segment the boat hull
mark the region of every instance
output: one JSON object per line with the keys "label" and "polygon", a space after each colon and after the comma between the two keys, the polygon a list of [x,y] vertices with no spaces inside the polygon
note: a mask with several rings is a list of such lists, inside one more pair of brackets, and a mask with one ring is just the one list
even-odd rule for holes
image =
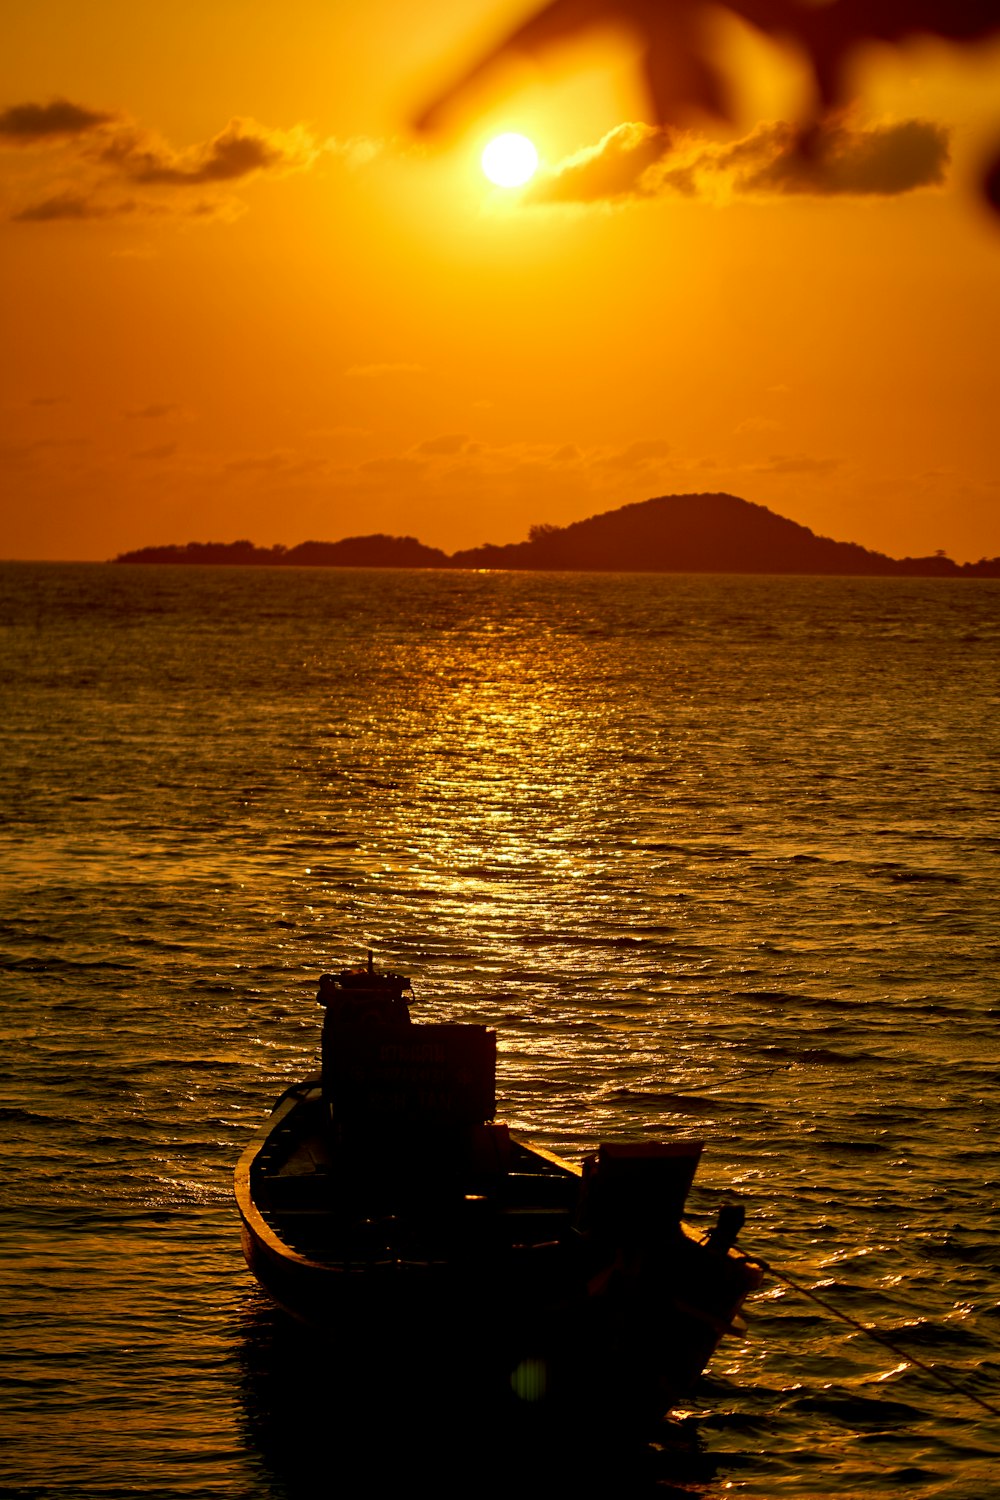
{"label": "boat hull", "polygon": [[503,1133],[505,1163],[483,1171],[482,1161],[456,1184],[454,1173],[414,1181],[415,1151],[385,1184],[369,1157],[361,1187],[323,1137],[319,1080],[307,1080],[286,1095],[241,1160],[235,1177],[244,1252],[250,1271],[273,1300],[343,1353],[426,1364],[431,1358],[517,1403],[563,1415],[599,1408],[605,1421],[636,1426],[658,1421],[696,1380],[761,1276],[758,1268],[735,1250],[712,1251],[683,1223],[647,1242],[632,1235],[602,1249],[599,1235],[580,1230],[581,1169]]}

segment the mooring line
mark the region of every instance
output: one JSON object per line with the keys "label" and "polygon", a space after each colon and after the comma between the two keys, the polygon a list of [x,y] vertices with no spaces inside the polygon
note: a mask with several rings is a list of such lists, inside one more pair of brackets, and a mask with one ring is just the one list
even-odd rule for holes
{"label": "mooring line", "polygon": [[1000,1408],[980,1397],[924,1361],[896,1344],[879,1330],[867,1326],[827,1301],[819,1295],[761,1257],[743,1252],[749,1260],[756,1262],[765,1272],[816,1303],[834,1316],[887,1348],[900,1358],[914,1366],[967,1400],[972,1401],[994,1416],[1000,1416]]}

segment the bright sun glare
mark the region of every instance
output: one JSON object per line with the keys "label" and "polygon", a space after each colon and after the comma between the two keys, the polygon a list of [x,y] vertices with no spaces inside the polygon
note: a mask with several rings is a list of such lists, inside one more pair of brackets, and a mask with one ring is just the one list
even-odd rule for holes
{"label": "bright sun glare", "polygon": [[481,159],[482,169],[489,180],[498,186],[505,187],[519,186],[528,181],[538,167],[538,153],[532,142],[526,137],[520,134],[508,132],[500,135],[491,140],[483,151]]}

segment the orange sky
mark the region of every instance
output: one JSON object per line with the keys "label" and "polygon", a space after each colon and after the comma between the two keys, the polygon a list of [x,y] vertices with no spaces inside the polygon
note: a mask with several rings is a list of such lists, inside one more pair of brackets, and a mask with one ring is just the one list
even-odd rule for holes
{"label": "orange sky", "polygon": [[[773,191],[775,122],[792,118],[803,85],[795,61],[729,24],[719,38],[741,83],[741,117],[733,131],[675,139],[667,155],[637,123],[649,117],[627,41],[605,36],[540,66],[506,70],[428,146],[407,125],[430,91],[529,6],[458,0],[282,0],[148,0],[5,0],[0,79],[0,280],[5,358],[0,363],[0,556],[99,559],[142,544],[246,538],[265,544],[389,531],[447,548],[521,539],[534,522],[562,523],[661,493],[726,489],[830,535],[903,556],[943,549],[960,561],[1000,553],[996,372],[1000,335],[1000,224],[978,208],[972,182],[983,152],[1000,137],[1000,44],[971,54],[926,43],[868,55],[858,80],[863,103],[845,126],[848,153],[885,145],[887,166],[878,193]],[[499,129],[524,130],[540,148],[544,173],[521,195],[488,186],[477,165],[482,144]],[[727,163],[727,138],[764,171],[754,188]]]}

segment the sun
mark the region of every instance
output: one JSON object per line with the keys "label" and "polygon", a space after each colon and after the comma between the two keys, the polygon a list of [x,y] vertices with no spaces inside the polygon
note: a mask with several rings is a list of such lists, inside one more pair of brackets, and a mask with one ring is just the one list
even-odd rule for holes
{"label": "sun", "polygon": [[529,180],[538,167],[538,153],[533,143],[526,136],[508,131],[489,141],[482,154],[481,164],[486,177],[498,187],[519,187]]}

